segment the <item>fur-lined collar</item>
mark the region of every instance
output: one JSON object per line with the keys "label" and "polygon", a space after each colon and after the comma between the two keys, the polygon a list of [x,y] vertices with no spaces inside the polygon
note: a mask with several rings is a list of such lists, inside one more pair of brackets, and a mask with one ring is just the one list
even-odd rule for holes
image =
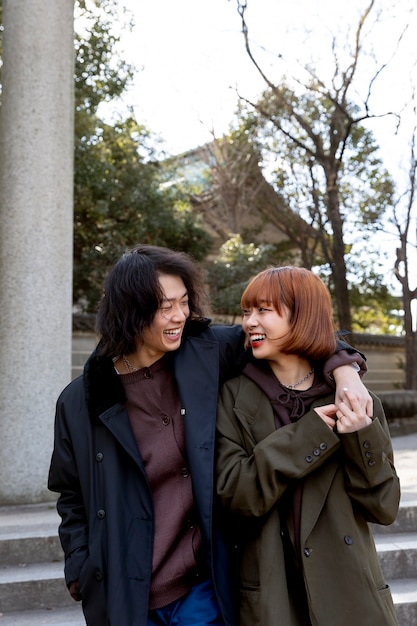
{"label": "fur-lined collar", "polygon": [[99,346],[92,354],[85,365],[83,374],[87,405],[90,418],[97,419],[99,415],[117,403],[124,403],[126,398],[124,388],[119,376],[115,370],[112,358],[99,355]]}

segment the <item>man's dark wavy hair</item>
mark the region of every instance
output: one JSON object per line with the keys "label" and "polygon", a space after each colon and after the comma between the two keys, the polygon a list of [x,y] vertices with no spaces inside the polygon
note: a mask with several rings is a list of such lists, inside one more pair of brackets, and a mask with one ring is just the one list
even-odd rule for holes
{"label": "man's dark wavy hair", "polygon": [[162,247],[149,245],[138,245],[123,254],[111,269],[106,277],[103,296],[97,312],[96,328],[100,338],[99,353],[113,358],[134,352],[136,348],[135,340],[141,337],[143,330],[151,324],[162,302],[163,296],[159,281],[159,274],[178,276],[182,279],[188,293],[190,317],[195,319],[204,317],[202,301],[205,297],[205,290],[200,270],[196,262],[187,254]]}

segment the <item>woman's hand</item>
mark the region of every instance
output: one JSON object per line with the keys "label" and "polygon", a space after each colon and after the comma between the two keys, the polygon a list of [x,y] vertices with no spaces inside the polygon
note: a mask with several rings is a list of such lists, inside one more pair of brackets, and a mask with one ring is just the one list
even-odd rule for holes
{"label": "woman's hand", "polygon": [[336,419],[336,414],[337,408],[335,404],[330,404],[328,405],[324,405],[319,407],[315,407],[314,410],[319,416],[327,425],[332,431],[335,427]]}
{"label": "woman's hand", "polygon": [[373,420],[367,415],[366,411],[362,406],[359,400],[349,391],[345,391],[346,402],[345,400],[337,404],[336,419],[337,432],[341,434],[355,432],[369,425]]}

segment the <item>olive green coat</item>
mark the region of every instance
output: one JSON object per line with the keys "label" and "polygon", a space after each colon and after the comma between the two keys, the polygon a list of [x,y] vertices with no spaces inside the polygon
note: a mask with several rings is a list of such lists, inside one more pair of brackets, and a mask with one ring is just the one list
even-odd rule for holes
{"label": "olive green coat", "polygon": [[[368,523],[391,524],[396,517],[400,495],[399,481],[393,463],[393,452],[387,424],[380,401],[374,395],[374,420],[370,425],[355,433],[339,435],[332,431],[312,409],[296,423],[275,430],[273,413],[269,400],[255,383],[243,375],[226,383],[221,392],[218,411],[218,492],[224,506],[234,514],[233,539],[236,554],[240,620],[240,626],[304,626],[304,621],[297,616],[288,594],[282,540],[294,540],[291,521],[280,527],[279,502],[291,480],[303,481],[300,535],[302,567],[312,626],[393,626],[397,624],[390,590],[385,583]],[[329,404],[335,400],[332,395],[315,402],[314,406]]]}

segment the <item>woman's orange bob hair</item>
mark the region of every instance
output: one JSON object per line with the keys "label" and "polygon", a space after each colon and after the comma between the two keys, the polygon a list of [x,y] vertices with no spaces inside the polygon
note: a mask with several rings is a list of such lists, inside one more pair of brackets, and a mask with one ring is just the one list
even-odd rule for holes
{"label": "woman's orange bob hair", "polygon": [[248,310],[254,307],[272,305],[281,316],[288,316],[290,330],[287,341],[279,348],[284,354],[298,354],[312,360],[323,360],[334,354],[336,346],[335,331],[332,314],[332,304],[329,291],[321,279],[311,271],[300,267],[285,266],[267,269],[261,272],[252,279],[244,291],[241,298],[241,306],[243,310]]}

